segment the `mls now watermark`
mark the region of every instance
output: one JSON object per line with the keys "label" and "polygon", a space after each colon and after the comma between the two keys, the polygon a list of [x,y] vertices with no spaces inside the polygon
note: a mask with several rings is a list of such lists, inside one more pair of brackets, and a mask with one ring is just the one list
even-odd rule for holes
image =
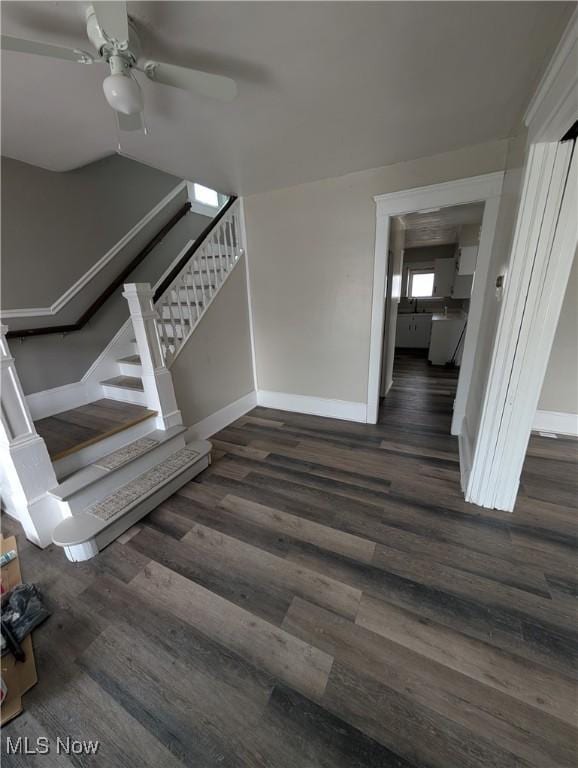
{"label": "mls now watermark", "polygon": [[5,751],[7,755],[45,755],[53,753],[67,755],[94,755],[98,752],[100,745],[99,740],[82,740],[69,737],[58,737],[54,740],[47,737],[39,737],[35,739],[30,739],[26,737],[11,738],[9,735],[5,740]]}

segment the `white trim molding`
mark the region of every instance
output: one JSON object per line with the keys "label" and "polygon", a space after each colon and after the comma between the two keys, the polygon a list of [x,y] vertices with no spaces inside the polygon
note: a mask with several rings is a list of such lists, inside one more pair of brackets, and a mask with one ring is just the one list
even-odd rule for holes
{"label": "white trim molding", "polygon": [[257,405],[257,393],[253,391],[217,411],[189,428],[187,432],[187,442],[191,439],[207,439],[240,418]]}
{"label": "white trim molding", "polygon": [[524,122],[528,129],[530,142],[547,141],[559,141],[578,116],[578,9],[575,9],[541,81],[524,115]]}
{"label": "white trim molding", "polygon": [[466,418],[464,417],[462,421],[462,428],[458,438],[459,457],[460,467],[460,479],[462,491],[465,493],[468,485],[472,464],[472,440],[470,435]]}
{"label": "white trim molding", "polygon": [[245,258],[246,282],[248,311],[252,360],[253,382],[255,390],[258,390],[258,383],[254,326],[250,271],[246,227],[244,203],[244,198],[240,198],[240,213],[239,217],[241,232],[241,240],[245,246],[245,250],[244,254]]}
{"label": "white trim molding", "polygon": [[369,364],[367,399],[367,423],[377,423],[383,347],[383,338],[388,247],[391,217],[431,208],[438,208],[477,202],[485,202],[475,280],[471,299],[456,398],[452,423],[452,434],[460,434],[472,372],[479,331],[489,266],[503,181],[504,173],[500,171],[483,175],[385,194],[374,197],[376,208],[376,228]]}
{"label": "white trim molding", "polygon": [[537,410],[534,419],[532,429],[537,432],[543,432],[578,437],[578,414],[574,413],[541,410]]}
{"label": "white trim molding", "polygon": [[569,142],[543,142],[531,145],[526,165],[520,208],[518,214],[506,284],[482,408],[479,430],[465,499],[481,506],[509,511],[514,508],[522,468],[563,300],[578,240],[575,215],[578,204],[578,153]]}
{"label": "white trim molding", "polygon": [[187,184],[183,180],[152,209],[133,226],[124,236],[95,263],[69,288],[51,305],[47,307],[24,308],[4,310],[0,311],[0,316],[5,320],[9,319],[44,316],[54,316],[59,312],[101,271],[113,260],[144,227],[148,224],[171,202],[181,193],[187,189]]}
{"label": "white trim molding", "polygon": [[365,423],[367,411],[366,403],[340,400],[269,391],[259,390],[257,394],[257,404],[264,407],[344,420]]}

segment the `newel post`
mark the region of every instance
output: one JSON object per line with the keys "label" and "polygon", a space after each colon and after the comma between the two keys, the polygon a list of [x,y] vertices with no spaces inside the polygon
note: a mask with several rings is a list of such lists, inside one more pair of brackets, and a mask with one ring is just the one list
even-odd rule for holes
{"label": "newel post", "polygon": [[7,513],[21,523],[28,539],[42,547],[51,544],[53,528],[71,512],[46,492],[58,484],[54,469],[44,441],[36,431],[6,339],[7,327],[0,324],[0,489],[3,504]]}
{"label": "newel post", "polygon": [[153,291],[149,283],[138,283],[134,284],[125,284],[123,294],[128,303],[142,369],[142,379],[148,408],[157,411],[157,427],[164,430],[182,424],[182,417],[177,405],[171,373],[165,365],[157,324],[158,315],[153,305]]}

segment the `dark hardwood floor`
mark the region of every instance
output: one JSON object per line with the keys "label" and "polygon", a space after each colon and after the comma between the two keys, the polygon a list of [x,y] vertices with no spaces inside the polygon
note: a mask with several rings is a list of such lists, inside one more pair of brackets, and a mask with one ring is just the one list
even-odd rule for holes
{"label": "dark hardwood floor", "polygon": [[[448,435],[456,372],[430,367],[419,356],[403,355],[396,360],[395,381],[376,427],[258,408],[215,436],[215,464],[89,563],[72,565],[54,547],[41,552],[19,536],[24,578],[39,583],[55,613],[34,635],[40,683],[24,697],[25,713],[5,728],[2,736],[68,736],[101,741],[96,757],[55,757],[44,765],[241,767],[348,768],[431,766],[443,768],[576,766],[576,443],[566,440],[532,438],[516,510],[512,515],[467,505],[461,498],[456,440]],[[8,756],[6,766],[35,765],[38,758]]]}

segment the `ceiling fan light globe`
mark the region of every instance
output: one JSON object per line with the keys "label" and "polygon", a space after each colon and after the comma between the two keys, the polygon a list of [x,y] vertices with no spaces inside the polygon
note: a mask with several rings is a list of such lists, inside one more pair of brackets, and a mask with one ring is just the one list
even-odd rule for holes
{"label": "ceiling fan light globe", "polygon": [[110,106],[116,111],[128,115],[132,115],[142,111],[144,104],[141,90],[136,80],[125,74],[116,73],[110,75],[103,80],[103,88],[104,94]]}

